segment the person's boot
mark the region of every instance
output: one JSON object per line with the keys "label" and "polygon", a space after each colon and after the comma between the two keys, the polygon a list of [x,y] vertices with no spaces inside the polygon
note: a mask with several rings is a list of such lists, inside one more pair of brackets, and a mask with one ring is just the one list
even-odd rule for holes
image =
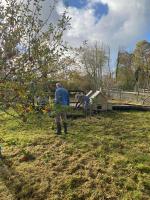
{"label": "person's boot", "polygon": [[60,135],[61,133],[61,124],[59,123],[55,124],[57,125],[56,134]]}
{"label": "person's boot", "polygon": [[67,130],[67,123],[63,123],[64,129],[64,133],[67,134],[68,133]]}

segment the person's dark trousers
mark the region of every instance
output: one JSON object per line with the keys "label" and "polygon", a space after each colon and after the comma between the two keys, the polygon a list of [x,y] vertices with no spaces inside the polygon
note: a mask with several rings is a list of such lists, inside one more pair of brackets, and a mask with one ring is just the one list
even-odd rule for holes
{"label": "person's dark trousers", "polygon": [[56,134],[60,135],[61,133],[61,123],[57,122],[56,125],[57,126],[56,129]]}
{"label": "person's dark trousers", "polygon": [[79,108],[79,102],[77,102],[75,106],[76,109]]}
{"label": "person's dark trousers", "polygon": [[61,134],[61,122],[63,124],[64,132],[66,135],[67,133],[67,125],[66,120],[67,122],[67,116],[66,112],[62,112],[57,114],[55,119],[57,128],[56,132],[57,134]]}
{"label": "person's dark trousers", "polygon": [[64,133],[67,134],[67,123],[65,122],[63,123],[64,129]]}

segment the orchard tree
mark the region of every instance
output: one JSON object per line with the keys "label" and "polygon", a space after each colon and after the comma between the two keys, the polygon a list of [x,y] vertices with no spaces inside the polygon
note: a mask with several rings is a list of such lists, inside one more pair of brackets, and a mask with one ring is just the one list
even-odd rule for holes
{"label": "orchard tree", "polygon": [[[40,95],[45,96],[45,90],[43,88],[47,83],[48,80],[53,80],[54,76],[65,66],[62,65],[67,48],[63,41],[63,35],[66,29],[68,28],[70,19],[64,12],[57,22],[53,22],[51,18],[57,2],[55,1],[51,3],[47,19],[43,19],[43,4],[44,0],[21,1],[15,0],[5,0],[0,3],[0,37],[1,35],[0,44],[0,109],[8,112],[13,109],[17,116],[22,117],[25,121],[27,108],[32,108],[32,103],[31,99],[33,99],[34,95]],[[37,87],[37,82],[43,87]]]}

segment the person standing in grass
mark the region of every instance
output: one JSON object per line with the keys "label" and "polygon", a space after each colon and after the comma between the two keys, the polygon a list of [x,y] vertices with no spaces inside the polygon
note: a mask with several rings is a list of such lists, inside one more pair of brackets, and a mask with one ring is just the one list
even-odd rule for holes
{"label": "person standing in grass", "polygon": [[69,94],[68,90],[63,87],[61,83],[56,83],[55,99],[56,111],[56,115],[55,119],[56,125],[56,133],[60,135],[62,130],[62,124],[64,128],[64,133],[67,134],[67,108],[69,105]]}

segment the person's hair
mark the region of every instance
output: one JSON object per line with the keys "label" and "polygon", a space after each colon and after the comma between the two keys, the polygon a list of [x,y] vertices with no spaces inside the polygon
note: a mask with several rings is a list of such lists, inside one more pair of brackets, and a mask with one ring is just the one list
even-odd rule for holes
{"label": "person's hair", "polygon": [[85,95],[85,92],[83,91],[82,90],[81,95]]}
{"label": "person's hair", "polygon": [[62,87],[62,84],[58,82],[57,84],[56,82],[56,87]]}

